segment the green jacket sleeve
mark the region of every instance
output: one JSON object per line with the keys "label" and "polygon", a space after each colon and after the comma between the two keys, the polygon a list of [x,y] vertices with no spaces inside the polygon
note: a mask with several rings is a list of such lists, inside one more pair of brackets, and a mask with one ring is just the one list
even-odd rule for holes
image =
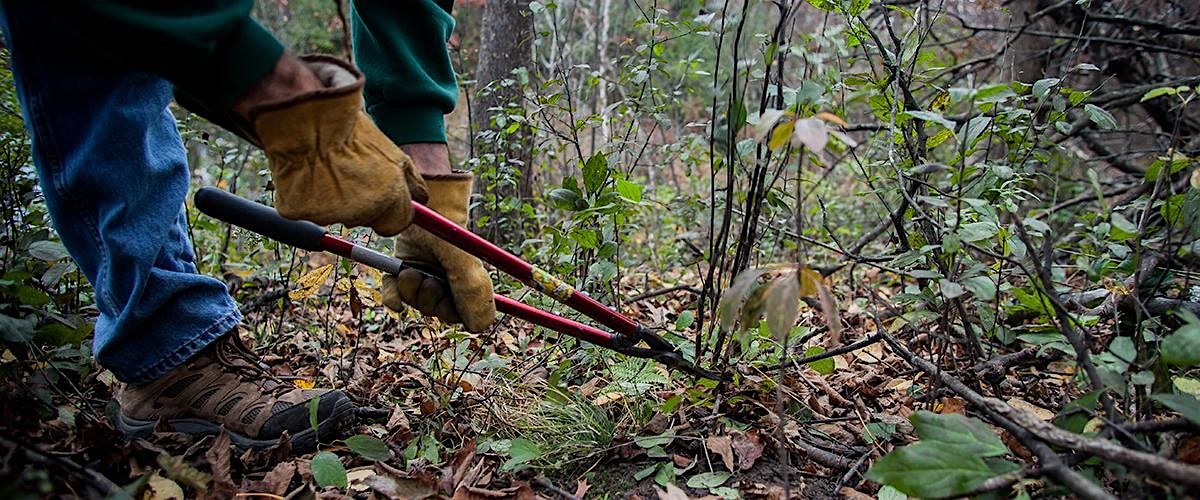
{"label": "green jacket sleeve", "polygon": [[271,71],[283,53],[283,47],[272,35],[250,17],[253,0],[57,0],[51,3],[63,20],[79,31],[92,46],[113,63],[161,75],[175,84],[177,97],[195,111],[206,115],[223,112],[239,97]]}
{"label": "green jacket sleeve", "polygon": [[446,141],[443,116],[454,109],[458,92],[456,77],[446,46],[455,24],[451,16],[452,0],[355,0],[352,5],[351,20],[355,61],[366,77],[364,97],[367,110],[379,127],[397,144]]}

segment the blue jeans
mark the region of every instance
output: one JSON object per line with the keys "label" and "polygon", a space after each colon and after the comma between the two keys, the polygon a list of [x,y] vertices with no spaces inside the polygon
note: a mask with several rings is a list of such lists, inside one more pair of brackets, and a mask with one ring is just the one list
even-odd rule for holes
{"label": "blue jeans", "polygon": [[221,281],[197,274],[183,202],[188,190],[189,174],[184,147],[168,105],[172,98],[172,85],[158,76],[128,70],[102,60],[34,1],[14,0],[0,5],[0,24],[12,53],[13,67],[24,119],[31,134],[39,181],[55,227],[64,245],[94,288],[94,301],[99,310],[92,347],[96,361],[127,383],[147,383],[179,365],[241,321],[237,307]]}

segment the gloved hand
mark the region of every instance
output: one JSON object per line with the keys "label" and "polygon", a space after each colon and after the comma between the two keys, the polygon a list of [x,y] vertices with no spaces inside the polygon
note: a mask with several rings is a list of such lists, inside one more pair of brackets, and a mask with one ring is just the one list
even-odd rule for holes
{"label": "gloved hand", "polygon": [[308,56],[301,58],[326,88],[283,100],[258,105],[250,110],[249,117],[259,141],[266,154],[277,192],[276,207],[281,216],[293,219],[304,219],[323,225],[342,223],[348,226],[368,226],[385,237],[398,234],[412,222],[411,200],[426,201],[427,193],[411,159],[386,137],[362,109],[363,75],[350,64],[331,57]]}
{"label": "gloved hand", "polygon": [[[450,323],[462,323],[469,332],[482,332],[494,324],[496,312],[493,296],[492,282],[479,259],[438,238],[418,227],[410,227],[398,236],[396,242],[396,257],[409,263],[444,269],[450,287],[449,296],[438,282],[415,270],[406,270],[396,275],[384,276],[382,287],[383,303],[394,310],[401,310],[404,304],[409,304],[423,314],[432,315]],[[463,227],[467,226],[469,198],[472,186],[472,175],[468,173],[455,173],[447,175],[423,176],[429,194],[428,207]]]}

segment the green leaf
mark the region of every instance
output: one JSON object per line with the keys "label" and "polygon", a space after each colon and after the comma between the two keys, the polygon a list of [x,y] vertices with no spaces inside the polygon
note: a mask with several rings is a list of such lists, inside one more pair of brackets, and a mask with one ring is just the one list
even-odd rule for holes
{"label": "green leaf", "polygon": [[1144,102],[1166,95],[1176,95],[1178,91],[1172,87],[1159,87],[1146,92],[1142,97],[1139,102]]}
{"label": "green leaf", "polygon": [[583,210],[588,208],[588,203],[577,193],[571,190],[562,188],[557,188],[550,191],[547,195],[555,204],[559,208],[564,210],[573,211]]}
{"label": "green leaf", "polygon": [[1101,128],[1105,130],[1113,130],[1117,128],[1117,124],[1112,114],[1102,108],[1092,104],[1085,104],[1084,109],[1091,121],[1095,123]]}
{"label": "green leaf", "polygon": [[1155,394],[1151,398],[1167,407],[1178,412],[1185,418],[1195,424],[1200,425],[1200,403],[1195,396],[1187,394]]}
{"label": "green leaf", "polygon": [[540,457],[542,452],[539,446],[531,441],[524,439],[512,439],[508,452],[511,458],[502,465],[502,470],[510,471],[524,464]]}
{"label": "green leaf", "polygon": [[1036,99],[1041,100],[1046,98],[1051,88],[1057,85],[1061,80],[1057,78],[1047,78],[1035,82],[1033,86],[1033,94]]}
{"label": "green leaf", "polygon": [[959,229],[959,236],[963,242],[974,242],[993,237],[999,232],[999,228],[995,223],[989,222],[976,222],[962,225]]}
{"label": "green leaf", "polygon": [[929,122],[936,123],[949,130],[953,130],[957,128],[957,124],[952,120],[949,119],[938,113],[927,111],[906,111],[904,114],[914,118]]}
{"label": "green leaf", "polygon": [[1119,212],[1113,212],[1110,219],[1111,223],[1109,234],[1112,239],[1116,241],[1125,241],[1137,236],[1138,232],[1137,226]]}
{"label": "green leaf", "polygon": [[583,168],[584,182],[585,188],[588,194],[594,194],[603,186],[609,175],[607,160],[603,153],[597,153],[586,161]]}
{"label": "green leaf", "polygon": [[687,486],[691,488],[712,488],[720,486],[732,476],[731,472],[721,471],[719,472],[711,472],[698,474],[688,479]]}
{"label": "green leaf", "polygon": [[967,450],[949,444],[929,441],[923,441],[896,449],[876,462],[868,471],[866,478],[890,486],[908,495],[922,497],[944,497],[962,495],[971,491],[982,482],[997,475],[987,463]]}
{"label": "green leaf", "polygon": [[894,488],[893,486],[885,486],[880,489],[877,495],[877,500],[907,500],[908,496]]}
{"label": "green leaf", "polygon": [[1174,332],[1164,338],[1161,345],[1162,359],[1164,363],[1175,366],[1188,367],[1200,364],[1200,321],[1188,311],[1180,311],[1180,315],[1185,319],[1186,323]]}
{"label": "green leaf", "polygon": [[[308,406],[308,414],[310,426],[314,433],[317,436],[319,427],[318,422],[318,412],[320,401],[320,396],[316,395],[310,400]],[[319,434],[317,438],[319,441]]]}
{"label": "green leaf", "polygon": [[962,296],[965,292],[964,288],[960,283],[945,279],[940,279],[938,283],[941,294],[948,299],[953,299]]}
{"label": "green leaf", "polygon": [[866,424],[864,434],[863,432],[864,441],[870,444],[881,442],[887,442],[896,433],[896,425],[882,422],[873,422]]}
{"label": "green leaf", "polygon": [[636,203],[642,201],[643,186],[623,179],[617,179],[616,188],[618,194],[624,198]]}
{"label": "green leaf", "polygon": [[989,276],[975,276],[963,279],[961,283],[963,287],[980,299],[986,301],[990,301],[994,299],[997,291],[996,285]]}
{"label": "green leaf", "polygon": [[316,454],[310,461],[310,466],[314,480],[319,487],[323,488],[331,486],[342,488],[348,487],[348,482],[345,468],[338,457],[332,453],[327,451],[323,451]]}
{"label": "green leaf", "polygon": [[984,457],[1000,456],[1010,453],[1006,445],[982,422],[957,414],[944,415],[925,411],[920,411],[909,417],[918,436],[925,441],[943,443],[963,450],[973,455]]}
{"label": "green leaf", "polygon": [[634,438],[634,443],[641,448],[648,449],[657,446],[665,446],[675,439],[675,429],[667,429],[664,433],[654,436],[640,436]]}
{"label": "green leaf", "polygon": [[[832,357],[819,360],[810,362],[806,364],[815,371],[823,375],[834,373],[836,365]],[[811,346],[804,353],[805,357],[813,356],[821,354],[825,352],[824,348],[820,346]]]}
{"label": "green leaf", "polygon": [[654,477],[655,482],[661,486],[665,486],[668,484],[674,484],[676,477],[676,472],[674,464],[672,461],[667,461],[659,464],[657,471]]}
{"label": "green leaf", "polygon": [[61,243],[43,240],[31,243],[28,247],[28,252],[34,257],[49,262],[54,262],[69,257],[65,248]]}
{"label": "green leaf", "polygon": [[695,320],[695,315],[690,310],[681,312],[675,322],[675,327],[676,331],[682,331],[694,324]]}
{"label": "green leaf", "polygon": [[985,116],[978,116],[973,118],[965,124],[960,132],[961,133],[960,142],[964,148],[969,150],[974,148],[976,144],[983,134],[991,124],[991,117]]}
{"label": "green leaf", "polygon": [[390,459],[392,455],[391,451],[384,442],[372,436],[366,435],[356,435],[348,438],[343,441],[351,450],[361,456],[370,460],[383,461]]}
{"label": "green leaf", "polygon": [[32,316],[27,319],[22,319],[14,318],[8,315],[0,314],[0,339],[9,342],[17,343],[30,341],[33,337],[33,333],[36,322]]}
{"label": "green leaf", "polygon": [[634,474],[635,481],[640,481],[645,478],[656,472],[658,468],[658,463],[653,463]]}
{"label": "green leaf", "polygon": [[847,12],[850,16],[858,16],[862,14],[869,6],[872,0],[851,0],[850,5]]}

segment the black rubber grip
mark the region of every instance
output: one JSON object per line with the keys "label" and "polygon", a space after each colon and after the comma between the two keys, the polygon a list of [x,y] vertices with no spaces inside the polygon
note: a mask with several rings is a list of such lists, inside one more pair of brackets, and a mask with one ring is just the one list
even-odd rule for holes
{"label": "black rubber grip", "polygon": [[205,186],[196,192],[193,199],[196,206],[201,212],[225,222],[241,227],[288,245],[311,251],[322,251],[321,239],[326,232],[324,228],[308,221],[285,219],[272,208],[240,197],[220,189]]}

